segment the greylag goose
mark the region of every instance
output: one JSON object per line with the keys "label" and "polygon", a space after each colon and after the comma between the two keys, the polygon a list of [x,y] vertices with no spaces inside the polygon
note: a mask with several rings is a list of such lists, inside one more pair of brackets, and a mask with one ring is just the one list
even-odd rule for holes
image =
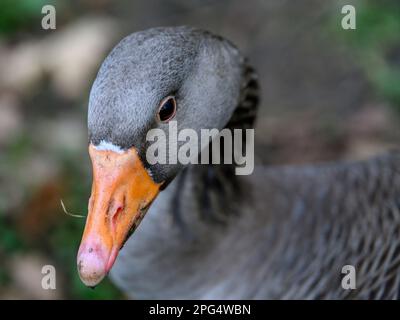
{"label": "greylag goose", "polygon": [[[235,164],[217,165],[150,164],[146,156],[146,133],[154,127],[165,131],[170,120],[175,119],[179,129],[190,128],[197,132],[202,128],[248,129],[253,127],[258,99],[257,77],[247,61],[229,41],[208,32],[187,27],[172,27],[151,29],[135,33],[123,39],[112,51],[102,64],[90,93],[88,116],[89,150],[93,168],[93,183],[86,224],[77,258],[79,276],[87,286],[94,287],[110,272],[111,279],[132,298],[193,299],[296,299],[365,299],[398,298],[400,285],[400,175],[400,155],[394,151],[365,161],[328,163],[316,165],[268,167],[257,164],[252,175],[235,175]],[[343,267],[347,265],[353,266],[356,278],[356,288],[342,288]],[[148,213],[133,237],[128,237],[139,224],[148,208]]]}

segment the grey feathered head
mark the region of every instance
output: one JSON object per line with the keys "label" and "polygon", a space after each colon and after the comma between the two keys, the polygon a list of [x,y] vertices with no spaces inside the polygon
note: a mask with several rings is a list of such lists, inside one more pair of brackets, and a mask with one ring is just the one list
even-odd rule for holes
{"label": "grey feathered head", "polygon": [[[178,129],[191,128],[198,131],[202,128],[216,128],[220,129],[226,125],[238,103],[241,82],[243,59],[238,52],[228,41],[207,32],[185,27],[157,28],[135,33],[123,39],[112,51],[102,65],[91,90],[89,105],[88,123],[90,144],[97,145],[104,141],[125,149],[135,147],[143,161],[146,162],[144,154],[146,147],[145,136],[149,129],[162,128],[168,137],[167,125],[157,121],[157,111],[162,100],[169,95],[176,97],[177,111],[174,118],[177,122]],[[151,169],[154,180],[159,182],[176,173],[176,166],[145,165]]]}

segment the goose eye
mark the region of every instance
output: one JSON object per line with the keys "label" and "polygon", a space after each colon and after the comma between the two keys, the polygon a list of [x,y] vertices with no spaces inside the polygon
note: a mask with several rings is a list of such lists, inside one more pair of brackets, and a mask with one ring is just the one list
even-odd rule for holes
{"label": "goose eye", "polygon": [[176,110],[176,102],[174,97],[170,96],[169,96],[162,101],[159,108],[157,116],[159,121],[164,122],[166,122],[170,120],[175,116]]}

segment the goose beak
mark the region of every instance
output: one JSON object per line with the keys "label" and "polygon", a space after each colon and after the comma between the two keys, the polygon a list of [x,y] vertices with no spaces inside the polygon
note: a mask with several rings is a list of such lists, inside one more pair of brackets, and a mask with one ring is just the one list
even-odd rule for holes
{"label": "goose beak", "polygon": [[89,152],[93,169],[93,179],[92,192],[89,201],[87,220],[77,258],[77,262],[79,275],[84,284],[90,287],[94,287],[105,277],[112,267],[120,250],[130,234],[137,227],[151,203],[157,195],[161,185],[154,182],[144,167],[135,149],[132,148],[120,153],[106,150],[98,150],[90,143]]}

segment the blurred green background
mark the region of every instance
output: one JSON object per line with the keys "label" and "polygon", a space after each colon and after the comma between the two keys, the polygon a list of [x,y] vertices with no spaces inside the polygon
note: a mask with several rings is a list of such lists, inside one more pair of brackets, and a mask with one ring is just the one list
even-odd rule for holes
{"label": "blurred green background", "polygon": [[[85,220],[71,217],[62,212],[60,198],[72,213],[86,214],[91,182],[90,164],[87,156],[86,111],[90,86],[102,61],[109,51],[124,35],[149,27],[184,24],[204,28],[229,38],[248,56],[259,72],[262,89],[262,104],[256,130],[257,152],[261,161],[271,164],[291,163],[295,164],[342,159],[363,159],[397,146],[399,141],[400,83],[400,2],[396,0],[334,1],[305,0],[301,1],[265,0],[251,1],[229,0],[154,0],[139,1],[83,0],[66,1],[46,0],[1,0],[0,6],[0,298],[111,299],[125,298],[107,279],[94,290],[87,289],[80,281],[76,271],[75,258]],[[341,6],[352,3],[357,9],[357,30],[341,29]],[[57,272],[57,290],[43,290],[40,285],[42,277],[41,268],[47,264],[55,265]],[[56,6],[57,30],[41,29],[42,7],[45,3]]]}

